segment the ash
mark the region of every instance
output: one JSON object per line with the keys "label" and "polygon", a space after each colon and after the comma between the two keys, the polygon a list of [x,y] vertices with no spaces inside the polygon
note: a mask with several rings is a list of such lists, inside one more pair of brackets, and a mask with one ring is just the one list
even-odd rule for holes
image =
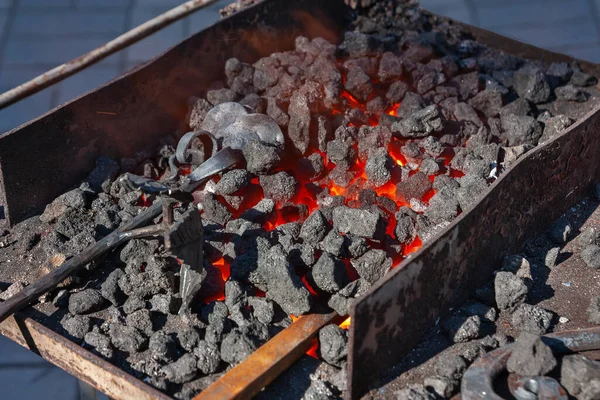
{"label": "ash", "polygon": [[[63,334],[176,398],[191,398],[303,314],[329,308],[345,316],[354,299],[474,203],[507,167],[536,146],[559,135],[596,103],[596,78],[583,72],[576,63],[545,65],[511,56],[478,43],[454,25],[420,10],[413,2],[382,1],[354,14],[353,25],[338,46],[320,38],[297,37],[294,50],[272,54],[249,65],[234,58],[226,61],[222,80],[190,101],[186,124],[191,130],[206,129],[218,137],[219,129],[231,115],[205,118],[212,109],[238,103],[249,113],[266,114],[285,134],[285,149],[255,139],[244,145],[245,167],[224,173],[193,194],[203,219],[205,278],[188,321],[175,314],[182,302],[178,292],[179,266],[158,240],[133,240],[64,281],[56,291],[40,299]],[[181,180],[189,168],[170,171],[169,158],[174,155],[180,132],[166,138],[154,154],[140,153],[119,161],[102,157],[83,184],[54,200],[41,215],[21,224],[1,242],[18,254],[33,254],[45,274],[137,215],[156,200],[122,186],[118,178],[125,171],[158,180],[177,171]],[[453,342],[470,343],[481,335],[482,326],[496,318],[496,305],[504,312],[513,312],[515,323],[538,334],[548,329],[548,315],[524,302],[529,288],[514,271],[496,278],[495,305],[474,304],[467,314],[457,315],[443,327]],[[305,397],[339,397],[345,389],[346,330],[331,324],[320,332],[317,355],[329,373],[315,374]],[[455,357],[430,384],[445,394],[456,391],[455,378],[464,367]],[[584,260],[598,269],[599,242],[586,247]],[[17,284],[30,283],[35,277],[23,275]],[[175,213],[176,221],[186,210],[178,207]],[[489,338],[490,346],[505,339]],[[568,234],[557,230],[554,237],[561,238]]]}

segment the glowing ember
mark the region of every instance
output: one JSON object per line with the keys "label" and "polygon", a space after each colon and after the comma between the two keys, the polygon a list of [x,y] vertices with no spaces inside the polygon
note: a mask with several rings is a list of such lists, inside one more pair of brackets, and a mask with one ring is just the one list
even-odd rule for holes
{"label": "glowing ember", "polygon": [[320,359],[319,358],[317,354],[318,346],[319,346],[317,338],[314,338],[312,341],[311,347],[307,350],[306,355],[307,355],[316,359]]}
{"label": "glowing ember", "polygon": [[220,258],[220,259],[214,262],[213,265],[215,267],[221,271],[221,273],[223,281],[227,281],[230,275],[230,268],[229,264],[227,264],[224,258]]}
{"label": "glowing ember", "polygon": [[351,317],[348,317],[348,318],[344,320],[340,325],[339,323],[339,327],[346,330],[349,329],[349,328],[351,324]]}

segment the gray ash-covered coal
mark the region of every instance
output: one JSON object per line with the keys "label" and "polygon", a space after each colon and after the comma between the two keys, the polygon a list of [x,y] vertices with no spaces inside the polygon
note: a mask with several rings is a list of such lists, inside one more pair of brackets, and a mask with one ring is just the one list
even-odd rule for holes
{"label": "gray ash-covered coal", "polygon": [[[64,334],[166,392],[184,398],[191,396],[220,374],[240,362],[298,316],[327,306],[345,315],[356,297],[470,206],[507,167],[532,148],[561,134],[581,115],[571,113],[597,101],[596,78],[583,72],[577,64],[562,63],[549,65],[517,58],[480,44],[443,19],[437,19],[408,2],[381,1],[361,11],[339,45],[317,38],[297,37],[294,50],[274,53],[251,64],[233,58],[226,61],[221,81],[189,101],[187,128],[208,131],[222,144],[241,148],[246,162],[208,182],[194,193],[194,205],[202,214],[205,278],[188,321],[176,315],[182,301],[179,291],[180,265],[167,255],[162,241],[138,239],[87,265],[85,271],[64,281],[49,303],[61,307]],[[181,131],[161,144],[154,154],[142,153],[117,161],[102,157],[82,185],[64,194],[51,203],[39,218],[39,233],[20,240],[25,250],[42,249],[47,272],[133,218],[156,199],[124,186],[118,175],[128,172],[176,185],[190,167],[172,170]],[[548,315],[523,303],[528,289],[523,276],[499,276],[487,299],[502,310],[514,311],[517,324],[537,332],[548,329]],[[479,337],[481,327],[496,316],[481,303],[468,315],[459,315],[444,328],[456,343]],[[347,332],[332,325],[319,336],[321,358],[336,368],[345,364]],[[598,243],[590,242],[583,258],[592,266],[598,265]],[[450,387],[444,374],[435,384],[443,391]],[[209,147],[198,139],[190,156]],[[188,211],[176,206],[175,220]],[[567,238],[565,230],[556,232],[556,240]]]}

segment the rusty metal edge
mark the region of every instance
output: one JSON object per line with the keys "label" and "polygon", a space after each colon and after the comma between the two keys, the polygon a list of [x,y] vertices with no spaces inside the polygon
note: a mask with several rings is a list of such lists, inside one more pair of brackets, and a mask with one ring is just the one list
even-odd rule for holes
{"label": "rusty metal edge", "polygon": [[229,371],[210,386],[195,397],[194,400],[221,400],[248,399],[253,397],[274,380],[304,354],[311,345],[311,341],[318,333],[320,329],[329,324],[342,319],[335,313],[327,314],[309,314],[301,317],[254,352],[245,360]]}
{"label": "rusty metal edge", "polygon": [[99,357],[30,318],[18,314],[11,317],[0,324],[0,333],[10,339],[41,356],[55,365],[106,394],[109,398],[116,399],[167,400],[171,398]]}
{"label": "rusty metal edge", "polygon": [[[360,346],[365,346],[364,338],[357,339],[357,329],[368,325],[381,327],[389,317],[383,308],[378,310],[378,316],[366,311],[368,301],[400,277],[405,277],[408,282],[420,275],[422,267],[419,263],[429,254],[439,251],[444,241],[456,241],[460,226],[478,210],[484,213],[486,200],[503,189],[503,183],[511,179],[515,171],[520,171],[529,161],[561,145],[574,132],[579,132],[590,128],[593,123],[592,118],[596,116],[600,127],[600,106],[597,106],[559,136],[528,153],[503,173],[501,177],[485,191],[473,205],[466,210],[448,226],[439,232],[419,249],[357,299],[351,307],[352,324],[349,330],[348,355],[348,390],[344,396],[348,399],[357,399],[373,387],[373,384],[384,377],[385,373],[380,371],[388,369],[401,360],[413,346],[419,342],[426,330],[421,327],[414,330],[412,337],[399,337],[387,338],[386,343],[401,340],[404,348],[402,352],[393,352],[390,348],[387,355],[379,354],[372,358],[378,360],[371,364],[365,363],[365,358],[357,362],[357,340]],[[460,26],[473,34],[478,41],[519,57],[538,60],[544,63],[577,61],[586,72],[600,75],[600,64],[596,64],[558,53],[551,52],[492,32],[444,17],[439,17]],[[577,192],[566,205],[561,208],[561,213],[580,200],[590,188],[583,189],[576,187],[565,196]],[[427,320],[428,329],[432,328],[438,318],[444,316],[444,312],[437,312],[428,316],[426,310],[422,311],[423,320]],[[460,298],[436,308],[447,309],[466,299],[473,291],[460,293]],[[477,281],[481,284],[490,279],[493,272],[493,268],[481,274]],[[541,229],[531,229],[525,234],[521,234],[519,238],[528,237]],[[394,323],[410,325],[413,321],[398,320]],[[512,248],[516,251],[514,240],[511,246],[504,246],[503,251]],[[546,221],[545,226],[554,219],[545,213]],[[595,179],[600,181],[600,170]],[[386,307],[394,307],[391,302]],[[477,285],[471,284],[473,290]],[[528,218],[520,214],[520,218]]]}

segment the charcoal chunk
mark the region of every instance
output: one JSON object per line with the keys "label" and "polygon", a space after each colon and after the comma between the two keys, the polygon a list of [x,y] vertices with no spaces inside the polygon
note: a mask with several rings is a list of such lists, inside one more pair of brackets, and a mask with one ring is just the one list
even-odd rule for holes
{"label": "charcoal chunk", "polygon": [[288,260],[286,255],[281,245],[276,245],[271,249],[266,257],[258,260],[258,271],[265,279],[268,290],[267,296],[278,304],[287,314],[302,315],[310,310],[310,294],[303,284],[301,280],[295,273],[293,267]]}
{"label": "charcoal chunk", "polygon": [[428,177],[421,172],[418,172],[407,179],[407,180],[399,182],[396,187],[396,199],[408,204],[411,199],[421,200],[427,192],[431,191],[432,184]]}
{"label": "charcoal chunk", "polygon": [[175,361],[177,353],[177,344],[171,335],[167,335],[162,331],[157,331],[150,336],[148,347],[150,351],[152,359],[153,359],[162,363],[169,363]]}
{"label": "charcoal chunk", "polygon": [[450,82],[451,85],[455,87],[459,90],[460,99],[464,101],[475,95],[479,92],[480,84],[479,74],[475,72],[459,75],[453,78]]}
{"label": "charcoal chunk", "polygon": [[148,336],[152,335],[153,331],[153,327],[151,318],[149,310],[142,309],[132,313],[126,317],[126,322],[127,326],[131,327],[136,328],[143,333]]}
{"label": "charcoal chunk", "polygon": [[345,287],[349,282],[349,278],[346,271],[345,263],[326,252],[324,252],[309,273],[312,280],[319,289],[328,293],[334,293]]}
{"label": "charcoal chunk", "polygon": [[352,94],[359,102],[364,103],[367,101],[370,95],[373,91],[373,86],[370,78],[361,68],[355,67],[349,70],[346,81],[345,86],[346,90]]}
{"label": "charcoal chunk", "polygon": [[86,334],[92,329],[92,322],[90,318],[86,316],[78,315],[70,316],[63,320],[61,324],[68,334],[78,339],[83,339]]}
{"label": "charcoal chunk", "polygon": [[370,36],[363,33],[356,32],[352,31],[349,31],[344,33],[344,40],[340,47],[346,51],[351,58],[357,58],[367,56],[370,52],[374,50],[376,46],[374,39]]}
{"label": "charcoal chunk", "polygon": [[212,343],[208,342],[204,340],[198,342],[198,346],[194,349],[194,353],[197,358],[197,366],[200,371],[204,374],[213,374],[218,370],[221,363],[221,357],[219,347]]}
{"label": "charcoal chunk", "polygon": [[383,185],[391,179],[391,173],[393,162],[388,153],[386,148],[380,147],[381,148],[374,149],[369,152],[369,157],[364,170],[368,180],[373,186],[378,187]]}
{"label": "charcoal chunk", "polygon": [[178,360],[163,367],[162,371],[170,382],[177,384],[182,384],[191,381],[196,377],[198,372],[197,361],[193,354],[188,353],[184,355]]}
{"label": "charcoal chunk", "polygon": [[590,86],[594,85],[598,83],[598,79],[592,75],[586,73],[582,71],[578,64],[574,63],[571,66],[573,70],[573,73],[569,81],[572,85],[582,87]]}
{"label": "charcoal chunk", "polygon": [[433,132],[438,132],[442,130],[444,125],[439,107],[434,104],[413,113],[409,116],[399,121],[392,124],[391,129],[393,133],[405,138],[419,138],[428,136]]}
{"label": "charcoal chunk", "polygon": [[397,110],[397,116],[401,118],[406,118],[412,116],[416,112],[422,109],[426,106],[425,100],[419,95],[415,93],[411,92],[407,92],[403,97],[402,102],[400,106]]}
{"label": "charcoal chunk", "polygon": [[407,207],[401,207],[399,211],[395,214],[396,222],[396,226],[394,231],[396,238],[400,243],[407,244],[412,242],[416,238],[417,232],[415,221],[416,213]]}
{"label": "charcoal chunk", "polygon": [[136,296],[129,296],[123,305],[123,310],[126,314],[130,314],[145,307],[146,306],[146,302],[140,297]]}
{"label": "charcoal chunk", "polygon": [[434,376],[425,378],[424,384],[427,389],[432,390],[436,394],[442,398],[450,398],[458,391],[459,387],[459,381],[450,379],[446,377]]}
{"label": "charcoal chunk", "polygon": [[279,148],[265,144],[258,140],[250,140],[242,150],[242,152],[246,161],[246,167],[247,171],[253,174],[260,175],[266,174],[279,164],[280,161]]}
{"label": "charcoal chunk", "polygon": [[585,263],[588,267],[596,269],[600,269],[600,246],[594,244],[588,245],[583,248],[581,252],[581,257]]}
{"label": "charcoal chunk", "polygon": [[238,97],[236,93],[233,90],[225,88],[220,89],[212,90],[207,92],[206,97],[209,102],[215,106],[224,103],[235,102]]}
{"label": "charcoal chunk", "polygon": [[290,100],[289,112],[290,118],[288,128],[288,136],[296,152],[301,155],[305,154],[308,148],[310,141],[310,131],[311,117],[309,105],[309,101],[304,95],[297,91]]}
{"label": "charcoal chunk", "polygon": [[586,102],[588,97],[586,93],[580,89],[572,85],[567,85],[565,86],[559,87],[555,89],[555,93],[557,98],[561,100],[576,102]]}
{"label": "charcoal chunk", "polygon": [[477,315],[467,317],[463,316],[455,316],[450,318],[443,324],[443,328],[450,340],[451,340],[455,343],[460,343],[467,342],[473,339],[480,337],[481,323],[481,318]]}
{"label": "charcoal chunk", "polygon": [[91,189],[97,193],[101,191],[108,192],[110,188],[110,184],[116,179],[120,171],[120,167],[118,162],[108,157],[99,157],[96,161],[96,166],[88,176],[85,181],[89,183]]}
{"label": "charcoal chunk", "polygon": [[248,297],[248,305],[252,308],[254,317],[260,322],[264,324],[269,324],[272,322],[275,315],[275,311],[273,303],[271,300],[261,297]]}
{"label": "charcoal chunk", "polygon": [[85,334],[84,338],[84,342],[90,346],[94,348],[97,353],[110,360],[113,356],[113,348],[110,341],[109,337],[101,333],[92,331]]}
{"label": "charcoal chunk", "polygon": [[458,355],[451,353],[444,353],[437,361],[434,366],[434,370],[437,376],[445,377],[450,379],[459,381],[462,377],[467,367],[467,365],[463,358]]}
{"label": "charcoal chunk", "polygon": [[223,195],[231,195],[242,189],[246,187],[250,182],[251,177],[247,170],[243,169],[237,169],[226,172],[215,186],[216,193]]}
{"label": "charcoal chunk", "polygon": [[104,299],[99,291],[94,289],[86,289],[80,292],[72,294],[69,299],[69,304],[68,308],[70,313],[75,315],[82,314],[88,314],[99,310],[103,305],[105,300]]}
{"label": "charcoal chunk", "polygon": [[459,201],[460,207],[463,211],[467,210],[469,206],[475,202],[482,193],[486,190],[488,186],[486,180],[480,176],[472,175],[466,175],[459,179],[460,188],[458,188],[455,192],[457,200]]}
{"label": "charcoal chunk", "polygon": [[101,294],[104,298],[112,303],[116,307],[121,305],[126,301],[126,297],[118,285],[118,281],[124,273],[122,269],[116,269],[112,272],[111,272],[101,286]]}
{"label": "charcoal chunk", "polygon": [[513,86],[519,96],[535,104],[539,104],[547,102],[550,98],[551,94],[551,90],[544,73],[540,69],[533,67],[526,66],[515,72]]}
{"label": "charcoal chunk", "polygon": [[373,249],[366,252],[364,255],[357,259],[350,262],[360,277],[370,283],[374,283],[378,280],[392,267],[393,263],[392,259],[388,256],[384,250]]}
{"label": "charcoal chunk", "polygon": [[331,162],[344,169],[348,169],[350,167],[355,163],[357,156],[356,150],[348,141],[344,141],[336,139],[328,142],[327,147],[327,160]]}
{"label": "charcoal chunk", "polygon": [[379,213],[375,213],[368,210],[355,209],[344,206],[336,207],[333,212],[333,225],[336,230],[342,233],[368,238],[381,238],[385,231],[385,221]]}
{"label": "charcoal chunk", "polygon": [[344,252],[346,241],[346,237],[341,234],[335,230],[331,230],[323,240],[322,245],[323,250],[336,257],[341,257]]}
{"label": "charcoal chunk", "polygon": [[273,175],[264,175],[260,177],[260,184],[263,190],[263,193],[266,198],[270,198],[278,202],[285,202],[291,200],[297,191],[298,183],[294,177],[286,172],[282,171]]}
{"label": "charcoal chunk", "polygon": [[403,70],[402,63],[402,59],[390,52],[385,52],[382,56],[380,61],[379,66],[378,76],[380,81],[384,83],[393,82],[399,82],[399,78],[402,76]]}
{"label": "charcoal chunk", "polygon": [[[261,345],[263,341],[259,333],[255,332],[254,327],[248,325],[234,329],[224,337],[220,350],[222,360],[230,364],[235,365],[241,362],[251,354]],[[262,326],[266,331],[266,326]]]}
{"label": "charcoal chunk", "polygon": [[558,116],[551,117],[546,120],[544,124],[544,129],[542,137],[540,138],[540,142],[545,142],[554,138],[559,135],[575,122],[574,120],[564,115],[556,115]]}
{"label": "charcoal chunk", "polygon": [[469,121],[473,123],[478,126],[482,126],[483,123],[477,114],[473,107],[468,104],[463,102],[459,102],[454,105],[453,113],[457,121]]}
{"label": "charcoal chunk", "polygon": [[263,224],[267,222],[271,216],[275,209],[275,203],[273,199],[266,198],[259,201],[256,205],[242,213],[240,218],[248,221]]}
{"label": "charcoal chunk", "polygon": [[48,223],[54,222],[57,219],[71,209],[77,209],[85,207],[87,203],[87,199],[86,192],[78,188],[77,188],[63,194],[58,197],[47,206],[40,217],[40,221]]}
{"label": "charcoal chunk", "polygon": [[514,312],[512,316],[512,325],[521,331],[527,331],[539,335],[547,333],[550,327],[551,321],[553,317],[553,314],[545,309],[527,304],[521,304]]}
{"label": "charcoal chunk", "polygon": [[500,271],[496,275],[494,282],[495,297],[497,306],[501,310],[507,310],[511,312],[513,311],[524,302],[528,292],[528,288],[522,279],[509,272]]}
{"label": "charcoal chunk", "polygon": [[109,334],[114,347],[122,351],[130,353],[134,353],[141,350],[146,346],[148,341],[141,331],[135,328],[119,324],[111,324]]}
{"label": "charcoal chunk", "polygon": [[572,75],[573,71],[567,62],[553,62],[547,70],[546,73],[547,78],[550,85],[555,88],[568,82]]}
{"label": "charcoal chunk", "polygon": [[395,81],[390,85],[386,94],[386,99],[392,104],[396,104],[402,102],[409,89],[408,85],[401,81]]}
{"label": "charcoal chunk", "polygon": [[319,331],[319,349],[318,347],[319,356],[329,364],[337,366],[342,366],[342,363],[347,355],[347,332],[335,324],[331,324],[326,326]]}
{"label": "charcoal chunk", "polygon": [[231,212],[227,208],[218,198],[215,194],[208,192],[204,196],[202,203],[203,211],[203,217],[210,221],[214,222],[223,226],[225,226],[232,217]]}
{"label": "charcoal chunk", "polygon": [[521,333],[517,339],[507,363],[507,367],[508,371],[525,376],[531,376],[544,375],[551,371],[558,364],[550,348],[542,341],[538,335],[525,331]]}
{"label": "charcoal chunk", "polygon": [[561,385],[568,391],[570,395],[579,399],[586,399],[590,400],[598,397],[584,397],[587,388],[590,386],[591,382],[600,380],[600,362],[590,360],[582,355],[576,354],[574,355],[567,355],[562,358],[560,380]]}
{"label": "charcoal chunk", "polygon": [[515,146],[527,144],[535,146],[538,142],[543,133],[541,124],[531,116],[520,116],[507,114],[509,115],[501,115],[501,126],[504,131],[503,136],[509,146]]}
{"label": "charcoal chunk", "polygon": [[459,211],[459,202],[453,194],[446,189],[438,192],[430,199],[429,206],[424,214],[433,224],[437,224],[445,222],[449,222],[457,216]]}
{"label": "charcoal chunk", "polygon": [[489,118],[497,116],[503,106],[503,99],[502,94],[496,91],[485,89],[477,94],[472,98],[467,103],[477,110],[481,112],[487,117]]}
{"label": "charcoal chunk", "polygon": [[324,174],[325,170],[325,166],[323,158],[320,153],[314,153],[309,156],[301,159],[300,159],[298,163],[298,170],[300,174],[312,180],[316,179],[320,177]]}
{"label": "charcoal chunk", "polygon": [[316,244],[323,240],[330,228],[328,223],[323,213],[319,210],[315,210],[305,221],[302,225],[299,236],[301,238],[307,243]]}
{"label": "charcoal chunk", "polygon": [[205,99],[201,98],[190,98],[189,103],[188,113],[186,119],[192,130],[198,130],[202,128],[202,124],[207,114],[213,107],[213,105]]}
{"label": "charcoal chunk", "polygon": [[195,327],[191,326],[185,329],[184,329],[177,332],[177,338],[180,345],[183,349],[189,352],[193,350],[199,344],[200,340],[200,335],[198,331]]}

